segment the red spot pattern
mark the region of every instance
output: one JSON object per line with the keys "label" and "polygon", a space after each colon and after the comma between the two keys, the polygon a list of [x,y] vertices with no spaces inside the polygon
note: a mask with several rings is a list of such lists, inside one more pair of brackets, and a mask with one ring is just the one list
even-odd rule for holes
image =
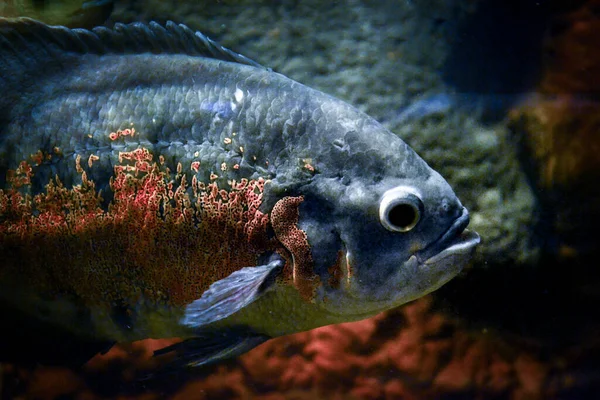
{"label": "red spot pattern", "polygon": [[36,153],[31,155],[30,158],[34,164],[35,166],[42,164],[45,158],[43,152],[40,150],[39,149]]}
{"label": "red spot pattern", "polygon": [[126,136],[134,136],[136,131],[135,132],[135,128],[131,127],[133,128],[129,128],[122,130],[117,130],[116,132],[112,132],[108,135],[111,141],[112,140],[113,141]]}
{"label": "red spot pattern", "polygon": [[11,184],[13,188],[17,189],[30,184],[33,173],[33,169],[31,165],[26,161],[22,161],[19,165],[16,170],[9,170],[7,174],[7,179]]}
{"label": "red spot pattern", "polygon": [[220,188],[216,182],[205,184],[193,177],[190,185],[184,174],[173,175],[166,167],[158,164],[147,149],[139,148],[133,151],[120,153],[110,184],[114,197],[107,209],[102,207],[102,198],[80,164],[82,157],[77,157],[76,168],[82,182],[68,189],[56,178],[49,182],[43,192],[32,196],[26,194],[34,169],[25,161],[7,175],[10,188],[0,191],[0,255],[3,261],[0,267],[0,276],[18,284],[34,287],[46,294],[73,294],[86,305],[96,307],[110,307],[111,301],[135,302],[142,294],[148,299],[176,305],[186,304],[200,297],[210,284],[243,267],[256,265],[258,256],[265,251],[286,251],[267,235],[268,216],[259,211],[264,185],[264,179],[235,181],[227,188]]}
{"label": "red spot pattern", "polygon": [[293,259],[293,270],[292,275],[293,283],[304,300],[310,301],[314,300],[315,292],[320,282],[319,278],[314,272],[314,265],[307,236],[305,232],[301,230],[297,227],[299,215],[298,207],[303,200],[302,196],[298,197],[285,197],[275,204],[271,213],[271,220],[274,231],[277,238],[289,251],[292,255]]}

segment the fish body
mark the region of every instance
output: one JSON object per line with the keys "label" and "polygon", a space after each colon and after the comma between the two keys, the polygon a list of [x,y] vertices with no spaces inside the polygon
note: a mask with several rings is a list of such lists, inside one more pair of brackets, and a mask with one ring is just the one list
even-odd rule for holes
{"label": "fish body", "polygon": [[200,365],[240,354],[270,338],[340,322],[363,319],[425,295],[444,284],[459,272],[479,242],[478,234],[466,230],[470,216],[445,180],[404,142],[373,119],[343,101],[303,85],[216,44],[203,35],[175,23],[116,25],[114,29],[72,30],[22,18],[17,21],[0,20],[0,240],[0,300],[23,313],[88,338],[119,341],[176,336],[187,339],[163,351],[174,351],[182,365]]}

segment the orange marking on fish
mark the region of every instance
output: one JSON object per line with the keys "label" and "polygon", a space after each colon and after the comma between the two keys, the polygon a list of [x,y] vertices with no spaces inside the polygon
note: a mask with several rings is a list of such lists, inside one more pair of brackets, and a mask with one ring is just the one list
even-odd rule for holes
{"label": "orange marking on fish", "polygon": [[88,167],[91,168],[94,162],[98,160],[99,160],[99,156],[92,154],[91,153],[88,159]]}
{"label": "orange marking on fish", "polygon": [[76,157],[75,163],[76,168],[76,172],[80,174],[83,172],[83,168],[81,166],[81,155],[78,154]]}
{"label": "orange marking on fish", "polygon": [[30,158],[36,166],[41,165],[45,158],[43,152],[40,150],[39,149],[36,153],[31,155]]}
{"label": "orange marking on fish", "polygon": [[274,231],[277,238],[293,256],[293,266],[292,279],[294,285],[304,300],[313,302],[315,298],[316,290],[320,283],[320,279],[314,272],[314,265],[307,236],[305,232],[297,227],[299,216],[299,205],[304,200],[302,195],[298,197],[285,197],[276,203],[271,213],[271,223]]}
{"label": "orange marking on fish", "polygon": [[244,180],[228,188],[220,188],[216,182],[206,184],[193,177],[191,194],[184,174],[177,181],[166,167],[159,165],[147,149],[140,148],[133,151],[120,153],[110,185],[114,196],[108,208],[103,208],[103,200],[80,164],[81,156],[75,160],[82,183],[67,189],[56,177],[48,183],[43,191],[32,197],[21,193],[20,188],[31,183],[32,167],[24,161],[7,177],[11,188],[0,191],[0,255],[3,260],[0,273],[27,279],[40,292],[51,296],[61,294],[78,297],[85,306],[110,308],[113,301],[133,303],[143,295],[154,301],[181,306],[199,298],[211,283],[224,278],[240,268],[258,264],[259,256],[265,252],[285,253],[283,246],[267,234],[270,216],[259,211],[265,180]]}

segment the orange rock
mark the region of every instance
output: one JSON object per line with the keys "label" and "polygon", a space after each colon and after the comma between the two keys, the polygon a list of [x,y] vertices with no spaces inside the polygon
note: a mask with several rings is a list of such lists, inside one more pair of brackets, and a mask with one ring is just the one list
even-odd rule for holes
{"label": "orange rock", "polygon": [[528,355],[523,354],[518,356],[514,364],[516,375],[520,388],[520,392],[525,396],[531,396],[528,398],[541,398],[548,374],[548,368]]}
{"label": "orange rock", "polygon": [[515,380],[513,367],[507,362],[503,360],[496,356],[497,359],[490,364],[489,371],[490,376],[486,386],[490,388],[492,392],[501,393],[506,391],[515,384]]}
{"label": "orange rock", "polygon": [[77,391],[83,384],[82,380],[73,372],[65,369],[57,368],[38,368],[31,376],[27,390],[27,398],[40,399],[38,400],[49,399],[54,399],[63,396],[67,396]]}
{"label": "orange rock", "polygon": [[352,395],[360,399],[373,399],[373,400],[381,398],[383,395],[383,386],[381,382],[377,379],[373,377],[362,377],[360,376],[355,379],[355,387],[350,391],[351,395]]}
{"label": "orange rock", "polygon": [[537,185],[544,235],[550,236],[552,245],[544,250],[565,260],[578,255],[584,256],[595,249],[598,238],[593,221],[600,219],[600,189],[597,184],[600,178],[600,105],[597,95],[600,91],[600,52],[597,47],[600,42],[600,17],[597,11],[600,4],[599,0],[577,1],[568,13],[555,15],[545,40],[546,55],[537,92],[542,95],[540,100],[527,101],[511,113],[511,129],[520,148],[530,181]]}
{"label": "orange rock", "polygon": [[409,392],[406,387],[404,383],[399,379],[392,379],[385,384],[384,389],[384,394],[386,399],[395,400],[405,400],[409,399]]}
{"label": "orange rock", "polygon": [[443,368],[433,381],[433,384],[440,389],[451,392],[464,391],[472,386],[472,374],[464,366],[463,362],[459,359],[455,359]]}

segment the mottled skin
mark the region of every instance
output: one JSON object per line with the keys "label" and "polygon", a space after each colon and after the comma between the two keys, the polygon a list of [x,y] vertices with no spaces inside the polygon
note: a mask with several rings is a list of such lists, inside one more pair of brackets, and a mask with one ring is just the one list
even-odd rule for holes
{"label": "mottled skin", "polygon": [[[174,171],[179,163],[190,181],[193,175],[201,182],[215,181],[222,185],[235,178],[267,178],[261,211],[269,214],[276,202],[285,197],[300,197],[298,225],[309,241],[315,289],[308,295],[284,280],[278,281],[258,299],[227,318],[214,322],[209,329],[233,326],[249,327],[255,332],[272,337],[338,322],[361,319],[414,299],[438,288],[458,273],[478,240],[470,237],[468,244],[426,264],[427,259],[456,243],[439,239],[448,231],[457,240],[469,218],[448,184],[399,138],[353,106],[261,67],[186,54],[183,50],[147,52],[134,52],[131,44],[95,52],[93,45],[84,51],[68,44],[58,51],[54,42],[50,56],[42,51],[49,44],[32,42],[32,54],[22,53],[23,61],[12,57],[0,63],[0,89],[9,94],[0,99],[0,177],[40,150],[47,154],[58,148],[61,155],[36,167],[31,186],[32,192],[41,191],[54,174],[68,187],[81,182],[73,161],[77,154],[84,160],[97,155],[92,167],[82,166],[107,203],[111,200],[109,181],[120,152],[132,151],[141,146],[164,157],[166,165]],[[380,200],[388,190],[406,186],[423,204],[419,223],[407,233],[387,230],[380,220]],[[143,337],[190,336],[209,327],[181,321],[184,309],[158,308],[138,317],[155,322],[143,324],[144,330],[130,329],[112,336],[129,341]],[[133,127],[137,135],[114,141],[109,133]],[[31,63],[22,76],[8,77],[14,68]],[[137,49],[148,50],[153,46],[137,44]],[[416,253],[427,248],[426,258]],[[453,227],[462,216],[460,229]]]}

